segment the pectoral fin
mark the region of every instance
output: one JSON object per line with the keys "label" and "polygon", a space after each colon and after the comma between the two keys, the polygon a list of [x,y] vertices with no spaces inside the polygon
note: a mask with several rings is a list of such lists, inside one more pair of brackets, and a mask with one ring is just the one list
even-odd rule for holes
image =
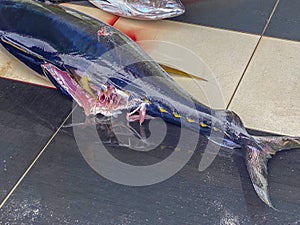
{"label": "pectoral fin", "polygon": [[18,51],[29,55],[35,57],[39,59],[44,60],[44,58],[42,56],[35,53],[30,50],[23,45],[21,44],[9,37],[4,35],[1,35],[0,38],[0,42],[5,46],[3,47],[9,46],[11,50],[12,49],[15,49],[15,51]]}

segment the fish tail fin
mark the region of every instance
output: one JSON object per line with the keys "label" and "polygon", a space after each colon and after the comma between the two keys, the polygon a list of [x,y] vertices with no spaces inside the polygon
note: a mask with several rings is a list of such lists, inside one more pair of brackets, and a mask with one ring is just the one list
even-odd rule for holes
{"label": "fish tail fin", "polygon": [[244,147],[246,151],[246,162],[248,171],[254,188],[256,192],[260,199],[270,207],[276,210],[272,204],[269,196],[268,189],[268,185],[267,174],[268,176],[267,164],[268,160],[279,151],[300,148],[300,137],[276,136],[254,136],[250,139],[246,139]]}

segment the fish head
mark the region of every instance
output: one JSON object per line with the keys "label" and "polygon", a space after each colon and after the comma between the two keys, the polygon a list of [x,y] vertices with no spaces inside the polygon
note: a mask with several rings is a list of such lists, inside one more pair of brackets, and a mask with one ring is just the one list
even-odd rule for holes
{"label": "fish head", "polygon": [[91,3],[107,12],[121,16],[144,20],[156,20],[173,17],[178,16],[184,13],[185,9],[183,5],[180,0],[89,0]]}

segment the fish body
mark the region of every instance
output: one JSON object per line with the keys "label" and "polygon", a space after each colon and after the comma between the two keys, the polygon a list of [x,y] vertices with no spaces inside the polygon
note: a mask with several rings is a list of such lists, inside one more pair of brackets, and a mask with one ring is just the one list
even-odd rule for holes
{"label": "fish body", "polygon": [[112,14],[118,15],[123,17],[127,17],[135,19],[146,20],[158,20],[178,16],[184,13],[185,9],[183,5],[180,0],[90,0],[88,1],[105,11]]}
{"label": "fish body", "polygon": [[247,166],[254,188],[258,195],[267,205],[272,206],[268,193],[267,172],[267,160],[278,151],[293,148],[298,148],[300,144],[300,138],[292,137],[253,137],[248,134],[239,117],[233,112],[229,111],[213,110],[194,99],[171,79],[166,72],[143,51],[140,47],[124,34],[112,27],[95,19],[71,10],[52,5],[48,5],[27,0],[0,0],[0,43],[12,54],[28,66],[43,76],[47,76],[52,83],[61,91],[75,100],[84,110],[87,116],[100,114],[106,116],[115,116],[126,110],[128,121],[139,120],[141,125],[145,119],[159,117],[168,122],[190,128],[210,138],[212,132],[219,134],[220,139],[213,140],[216,144],[230,148],[238,148],[245,149],[245,157]]}

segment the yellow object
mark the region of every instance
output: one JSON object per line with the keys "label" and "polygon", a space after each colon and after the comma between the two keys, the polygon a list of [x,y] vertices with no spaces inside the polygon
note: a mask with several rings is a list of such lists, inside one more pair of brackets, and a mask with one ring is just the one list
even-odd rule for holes
{"label": "yellow object", "polygon": [[208,126],[204,123],[202,122],[201,121],[200,126],[204,128]]}
{"label": "yellow object", "polygon": [[152,104],[151,101],[146,98],[144,98],[144,101],[147,103]]}
{"label": "yellow object", "polygon": [[181,118],[181,116],[179,114],[175,113],[173,114],[175,118]]}
{"label": "yellow object", "polygon": [[187,121],[191,123],[195,122],[196,121],[189,118],[187,118]]}
{"label": "yellow object", "polygon": [[175,68],[162,64],[159,63],[159,64],[164,70],[170,74],[177,75],[185,76],[191,78],[193,78],[204,81],[208,81],[207,80],[201,77],[196,75],[190,74],[181,70]]}
{"label": "yellow object", "polygon": [[164,109],[162,108],[158,109],[160,110],[160,112],[164,113],[168,112]]}
{"label": "yellow object", "polygon": [[219,129],[215,127],[213,127],[214,132],[215,131],[218,131]]}
{"label": "yellow object", "polygon": [[89,80],[87,76],[82,76],[80,82],[82,86],[82,88],[86,91],[91,95],[94,97],[96,97],[92,91],[89,85]]}

